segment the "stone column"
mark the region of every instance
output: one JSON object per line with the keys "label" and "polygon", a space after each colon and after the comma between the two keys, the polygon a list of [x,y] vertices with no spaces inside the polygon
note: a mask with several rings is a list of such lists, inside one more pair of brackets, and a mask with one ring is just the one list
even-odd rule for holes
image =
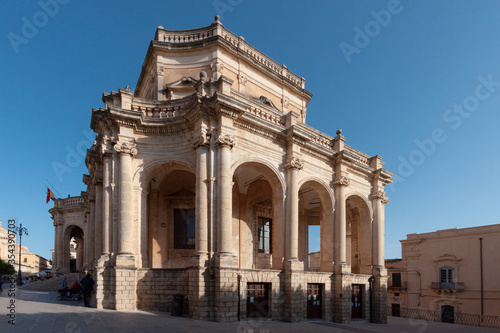
{"label": "stone column", "polygon": [[138,216],[139,224],[137,230],[139,236],[139,243],[138,250],[141,255],[139,258],[138,267],[146,268],[149,264],[148,255],[148,213],[147,209],[148,203],[148,192],[144,191],[139,188],[135,191],[139,197],[139,201],[138,205],[140,209]]}
{"label": "stone column", "polygon": [[380,190],[372,196],[373,200],[372,202],[373,206],[373,249],[374,263],[373,261],[375,267],[385,267],[384,258],[384,243],[385,231],[384,233],[385,225],[385,209],[384,205],[388,203],[388,199],[385,195],[385,191]]}
{"label": "stone column", "polygon": [[299,170],[303,168],[303,163],[299,158],[293,157],[287,162],[285,166],[287,170],[287,198],[286,200],[288,225],[286,227],[288,231],[287,234],[287,251],[286,256],[287,260],[298,260],[298,240],[299,212],[298,206],[299,202],[298,175]]}
{"label": "stone column", "polygon": [[116,258],[115,275],[116,297],[115,310],[124,310],[129,311],[136,310],[137,304],[136,292],[137,284],[137,273],[136,266],[137,244],[135,241],[137,237],[137,226],[134,222],[134,215],[133,217],[134,205],[132,187],[132,157],[137,156],[137,150],[131,143],[123,142],[119,142],[114,147],[115,151],[119,154],[119,205],[117,233],[118,251]]}
{"label": "stone column", "polygon": [[335,195],[336,193],[335,225],[335,263],[344,264],[347,262],[346,257],[346,205],[345,190],[349,183],[350,182],[348,178],[344,176],[335,178],[334,184],[336,188]]}
{"label": "stone column", "polygon": [[111,153],[107,152],[103,156],[103,180],[102,189],[103,193],[102,198],[102,246],[101,251],[102,255],[108,256],[110,253],[110,234],[111,212],[111,186],[110,181],[112,177],[112,157]]}
{"label": "stone column", "polygon": [[95,225],[95,197],[94,196],[90,197],[89,196],[90,206],[90,213],[88,217],[88,222],[87,245],[86,249],[87,253],[87,263],[89,266],[93,264],[93,260],[95,259],[94,247]]}
{"label": "stone column", "polygon": [[373,322],[380,323],[387,323],[387,313],[386,309],[387,303],[387,272],[385,268],[384,255],[384,239],[385,235],[384,231],[385,219],[385,204],[389,202],[383,190],[378,187],[379,189],[372,194],[373,216],[373,263],[374,267],[373,272],[374,277],[373,286],[373,307],[372,311],[373,317]]}
{"label": "stone column", "polygon": [[63,261],[64,255],[63,253],[64,249],[63,245],[64,241],[63,234],[63,224],[58,215],[55,219],[54,224],[56,229],[55,232],[55,239],[56,261],[56,267],[59,272],[62,269],[63,265]]}
{"label": "stone column", "polygon": [[351,322],[351,287],[350,268],[347,264],[346,252],[346,187],[349,185],[350,181],[346,176],[338,175],[334,181],[336,189],[335,194],[336,201],[335,216],[335,244],[334,249],[335,253],[334,270],[335,277],[334,288],[334,321],[340,323]]}
{"label": "stone column", "polygon": [[119,199],[118,228],[118,255],[130,255],[134,254],[135,245],[133,241],[134,239],[133,217],[132,213],[133,209],[132,186],[132,157],[137,154],[137,149],[129,144],[127,143],[118,143],[113,147],[120,154],[119,177]]}
{"label": "stone column", "polygon": [[159,190],[152,190],[150,196],[149,208],[150,210],[149,219],[150,227],[149,225],[150,237],[150,256],[149,260],[151,264],[149,268],[161,268],[162,263],[161,258],[159,254],[158,233],[158,210]]}
{"label": "stone column", "polygon": [[97,179],[95,185],[95,215],[94,219],[95,223],[94,232],[94,257],[98,260],[101,254],[102,238],[102,210],[103,206],[102,202],[103,194],[103,185],[101,179]]}
{"label": "stone column", "polygon": [[193,147],[196,151],[197,158],[196,161],[196,248],[196,256],[205,258],[208,253],[208,209],[207,166],[207,158],[209,146],[209,140],[204,132],[199,137],[194,140]]}
{"label": "stone column", "polygon": [[217,241],[218,245],[218,252],[220,256],[228,255],[232,255],[232,183],[230,166],[231,164],[231,150],[234,145],[234,139],[232,136],[223,134],[218,137],[217,143],[218,147],[218,178],[217,195],[218,217],[218,237]]}
{"label": "stone column", "polygon": [[299,228],[299,211],[298,207],[299,201],[298,173],[303,167],[303,162],[298,157],[291,157],[285,165],[287,172],[286,223],[286,259],[284,267],[285,271],[285,296],[286,300],[285,304],[286,320],[290,322],[298,322],[306,319],[307,312],[306,309],[306,297],[304,289],[304,282],[303,275],[304,263],[298,260]]}

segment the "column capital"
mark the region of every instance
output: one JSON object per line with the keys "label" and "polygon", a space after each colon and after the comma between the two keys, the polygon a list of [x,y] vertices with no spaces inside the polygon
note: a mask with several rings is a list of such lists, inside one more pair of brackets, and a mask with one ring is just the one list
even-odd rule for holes
{"label": "column capital", "polygon": [[119,153],[122,154],[127,154],[133,157],[135,157],[136,156],[138,152],[135,145],[127,142],[117,142],[114,147],[114,150]]}
{"label": "column capital", "polygon": [[380,199],[383,204],[387,204],[389,201],[388,197],[385,196],[386,192],[382,190],[377,190],[379,191],[374,191],[372,194],[372,199],[374,200],[378,200]]}
{"label": "column capital", "polygon": [[202,132],[201,133],[196,135],[191,139],[192,147],[195,150],[199,148],[209,148],[211,139],[211,133]]}
{"label": "column capital", "polygon": [[337,176],[335,180],[334,181],[334,186],[338,187],[343,186],[348,186],[350,183],[350,179],[345,176]]}
{"label": "column capital", "polygon": [[216,145],[219,146],[227,146],[232,149],[235,145],[235,139],[233,135],[225,134],[220,134],[217,139],[216,141]]}
{"label": "column capital", "polygon": [[295,157],[291,157],[285,164],[285,168],[288,169],[297,169],[299,170],[303,168],[304,167],[304,163],[301,158]]}
{"label": "column capital", "polygon": [[112,157],[113,151],[113,146],[115,142],[114,142],[109,138],[105,136],[100,146],[100,152],[103,158],[110,157]]}

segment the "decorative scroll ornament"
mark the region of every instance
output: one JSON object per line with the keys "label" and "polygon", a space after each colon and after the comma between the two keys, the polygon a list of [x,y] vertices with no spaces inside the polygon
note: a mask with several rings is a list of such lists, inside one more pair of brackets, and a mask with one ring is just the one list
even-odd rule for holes
{"label": "decorative scroll ornament", "polygon": [[235,140],[234,136],[226,134],[222,134],[218,136],[216,143],[219,146],[228,146],[232,149],[233,148],[235,144]]}
{"label": "decorative scroll ornament", "polygon": [[108,156],[112,154],[112,150],[113,148],[111,140],[108,138],[104,138],[104,139],[100,147],[101,149],[101,154],[105,156]]}
{"label": "decorative scroll ornament", "polygon": [[114,146],[114,150],[119,153],[124,154],[128,154],[134,157],[136,156],[138,152],[136,148],[132,145],[126,142],[123,143],[119,142]]}
{"label": "decorative scroll ornament", "polygon": [[157,68],[157,73],[156,71],[157,76],[163,76],[164,72],[164,67],[160,65]]}
{"label": "decorative scroll ornament", "polygon": [[211,64],[211,67],[213,72],[217,72],[219,75],[223,73],[222,72],[224,68],[224,63],[220,61],[216,61]]}
{"label": "decorative scroll ornament", "polygon": [[192,138],[191,143],[192,141],[192,148],[196,150],[197,148],[202,147],[209,147],[210,143],[210,139],[211,137],[209,133],[206,133],[204,132]]}
{"label": "decorative scroll ornament", "polygon": [[337,177],[334,181],[334,185],[337,186],[348,186],[350,183],[350,179],[345,176],[340,176],[342,177]]}
{"label": "decorative scroll ornament", "polygon": [[304,165],[303,161],[299,158],[295,157],[292,157],[290,160],[289,159],[285,165],[286,170],[287,169],[291,169],[295,168],[300,170],[301,169],[302,169]]}
{"label": "decorative scroll ornament", "polygon": [[288,98],[283,98],[282,101],[283,107],[287,109],[288,109],[288,107],[290,104],[290,102]]}
{"label": "decorative scroll ornament", "polygon": [[248,79],[246,75],[241,73],[239,74],[238,75],[238,79],[240,84],[244,86],[246,85]]}
{"label": "decorative scroll ornament", "polygon": [[381,202],[384,204],[388,203],[389,201],[388,197],[385,196],[386,192],[382,190],[378,190],[372,194],[372,198],[375,199],[381,199]]}

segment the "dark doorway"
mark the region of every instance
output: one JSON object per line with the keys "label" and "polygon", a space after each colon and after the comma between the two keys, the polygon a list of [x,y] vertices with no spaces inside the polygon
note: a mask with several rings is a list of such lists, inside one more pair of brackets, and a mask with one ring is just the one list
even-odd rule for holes
{"label": "dark doorway", "polygon": [[400,304],[394,303],[392,303],[391,306],[391,315],[395,317],[400,317]]}
{"label": "dark doorway", "polygon": [[363,285],[359,284],[353,284],[352,287],[352,318],[354,319],[358,318],[362,318],[362,293]]}
{"label": "dark doorway", "polygon": [[247,283],[247,318],[268,317],[269,313],[269,283]]}
{"label": "dark doorway", "polygon": [[443,323],[454,323],[454,306],[444,305],[441,307],[441,319]]}
{"label": "dark doorway", "polygon": [[322,318],[322,289],[323,289],[321,284],[307,284],[307,319],[313,319]]}

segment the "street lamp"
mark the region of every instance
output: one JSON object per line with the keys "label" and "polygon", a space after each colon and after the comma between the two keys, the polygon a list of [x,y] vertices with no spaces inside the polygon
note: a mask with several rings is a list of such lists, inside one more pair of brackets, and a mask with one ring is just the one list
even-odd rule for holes
{"label": "street lamp", "polygon": [[22,227],[22,223],[18,226],[20,227],[16,227],[15,230],[18,233],[19,237],[19,261],[18,278],[17,285],[21,286],[23,283],[22,284],[21,265],[22,242],[22,238],[23,232],[27,237],[28,235],[28,229],[24,227]]}

